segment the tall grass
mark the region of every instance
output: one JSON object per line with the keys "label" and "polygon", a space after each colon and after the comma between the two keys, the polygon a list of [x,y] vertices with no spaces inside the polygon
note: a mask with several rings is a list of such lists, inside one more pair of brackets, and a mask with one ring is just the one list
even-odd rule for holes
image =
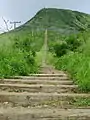
{"label": "tall grass", "polygon": [[[17,76],[21,75],[23,76],[31,74],[29,73],[34,73],[38,72],[38,65],[35,60],[35,52],[32,46],[32,42],[30,38],[28,39],[27,37],[23,39],[21,39],[17,37],[13,37],[12,39],[8,38],[4,46],[2,43],[0,44],[2,44],[0,48],[0,78],[7,78],[11,76]],[[8,39],[10,39],[9,41],[8,43]],[[1,41],[2,41],[1,39],[0,43]]]}
{"label": "tall grass", "polygon": [[65,71],[68,71],[71,75],[75,83],[79,85],[80,90],[85,91],[90,91],[90,57],[87,56],[87,58],[85,55],[77,53],[71,53],[69,54],[64,56],[58,59],[58,61],[56,63],[56,67],[57,69],[61,69]]}
{"label": "tall grass", "polygon": [[79,87],[81,91],[85,92],[89,92],[90,90],[90,38],[87,33],[86,34],[88,37],[88,39],[84,42],[82,46],[80,46],[76,52],[69,52],[65,55],[59,58],[58,59],[55,64],[56,68],[61,70],[68,71],[68,72],[71,76],[71,77],[76,84],[78,84]]}

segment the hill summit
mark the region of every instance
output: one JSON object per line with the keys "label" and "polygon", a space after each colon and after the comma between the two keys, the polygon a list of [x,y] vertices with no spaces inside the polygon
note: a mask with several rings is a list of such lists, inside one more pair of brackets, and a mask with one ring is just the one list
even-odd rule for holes
{"label": "hill summit", "polygon": [[64,9],[48,8],[44,8],[42,9],[38,12],[37,13],[34,17],[19,28],[18,29],[24,28],[25,29],[30,29],[28,30],[33,29],[42,30],[46,28],[48,29],[58,31],[56,30],[61,31],[79,31],[84,30],[90,27],[90,15],[88,14],[76,11],[68,10]]}

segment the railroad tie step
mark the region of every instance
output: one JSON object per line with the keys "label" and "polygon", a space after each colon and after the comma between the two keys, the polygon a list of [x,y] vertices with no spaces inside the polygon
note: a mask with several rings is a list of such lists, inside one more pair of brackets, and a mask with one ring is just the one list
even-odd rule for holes
{"label": "railroad tie step", "polygon": [[35,108],[33,109],[29,108],[31,109],[27,108],[29,109],[19,108],[10,108],[6,109],[4,108],[0,108],[0,120],[26,120],[24,119],[29,120],[90,120],[90,109],[67,109],[69,110],[61,109],[44,109],[46,108],[42,109],[44,108],[40,109],[42,108],[35,109]]}

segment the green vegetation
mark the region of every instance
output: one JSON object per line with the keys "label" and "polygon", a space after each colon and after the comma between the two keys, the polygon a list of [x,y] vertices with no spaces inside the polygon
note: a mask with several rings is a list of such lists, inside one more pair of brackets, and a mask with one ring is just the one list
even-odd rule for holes
{"label": "green vegetation", "polygon": [[15,34],[11,32],[12,33],[2,34],[0,37],[0,78],[6,78],[11,76],[28,75],[31,73],[35,73],[38,72],[39,66],[39,65],[36,60],[36,52],[40,50],[40,46],[42,46],[43,42],[43,41],[39,44],[37,44],[38,43],[37,39],[38,39],[42,40],[43,38],[41,37],[40,39],[40,34],[41,34],[43,33],[39,33],[35,35],[34,36],[36,40],[36,43],[35,42],[33,37],[31,37],[32,35],[31,33],[27,34],[28,35],[22,34],[22,33],[18,35],[18,33]]}
{"label": "green vegetation", "polygon": [[81,106],[85,107],[83,106],[87,107],[90,106],[90,99],[88,98],[77,98],[79,99],[75,98],[71,101],[71,104],[76,106],[77,107],[83,107]]}
{"label": "green vegetation", "polygon": [[[77,37],[72,36],[74,35],[69,35],[71,36],[64,38],[64,40],[60,41],[61,42],[54,44],[56,45],[51,46],[53,47],[53,52],[55,52],[56,56],[59,57],[63,56],[65,54],[69,52],[67,51],[73,51],[73,52],[77,51],[77,48],[82,44],[82,40],[81,42]],[[78,35],[79,34],[75,35],[78,36]]]}
{"label": "green vegetation", "polygon": [[[65,108],[68,108],[69,106],[72,106],[76,108],[77,107],[80,108],[81,107],[82,108],[90,106],[90,99],[89,98],[67,98],[66,101],[61,101],[61,100],[52,100],[52,101],[45,101],[42,103],[42,105],[50,105],[50,106],[56,106],[57,107],[57,106],[61,106],[61,105],[64,107],[67,105],[68,107]],[[68,105],[67,104],[68,104]]]}
{"label": "green vegetation", "polygon": [[41,10],[32,18],[32,19],[22,26],[20,26],[22,27],[18,29],[20,30],[21,29],[26,29],[24,30],[28,29],[43,30],[46,28],[48,28],[50,30],[59,31],[61,33],[65,33],[63,34],[68,33],[66,34],[73,32],[71,33],[79,31],[83,30],[82,31],[90,27],[90,15],[83,13],[75,11],[62,9],[48,8],[47,9],[45,8]]}
{"label": "green vegetation", "polygon": [[[77,39],[79,39],[80,44],[77,44],[77,49],[73,50],[73,49],[68,49],[69,51],[67,53],[60,57],[58,57],[58,59],[55,64],[56,68],[61,70],[61,69],[65,71],[69,71],[68,72],[71,76],[71,77],[74,81],[77,85],[78,84],[81,91],[88,92],[90,91],[90,76],[89,78],[90,72],[90,37],[89,32],[85,32],[77,35]],[[75,39],[77,41],[74,36],[73,39]],[[73,48],[75,46],[71,47]],[[86,41],[84,40],[86,39]],[[85,37],[86,35],[86,38]]]}
{"label": "green vegetation", "polygon": [[2,78],[12,76],[25,75],[29,75],[30,73],[34,73],[38,72],[39,67],[42,63],[42,59],[44,54],[43,48],[45,31],[46,27],[48,30],[48,48],[47,63],[50,64],[54,64],[56,68],[61,70],[68,71],[75,83],[76,84],[78,84],[81,91],[88,92],[90,91],[90,76],[89,78],[90,72],[90,29],[89,31],[90,25],[90,15],[87,14],[69,10],[57,9],[49,8],[51,9],[43,9],[38,12],[32,19],[23,25],[14,30],[4,34],[0,35],[0,78]]}

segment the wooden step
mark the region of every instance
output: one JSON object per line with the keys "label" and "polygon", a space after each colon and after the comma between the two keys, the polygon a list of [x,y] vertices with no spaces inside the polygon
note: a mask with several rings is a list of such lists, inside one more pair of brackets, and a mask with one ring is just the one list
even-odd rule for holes
{"label": "wooden step", "polygon": [[46,108],[42,109],[40,108],[36,109],[33,109],[29,108],[31,109],[19,108],[13,108],[15,109],[11,108],[6,109],[4,108],[0,108],[0,120],[26,120],[24,119],[29,120],[90,120],[90,109],[67,109],[69,110],[61,109],[44,109]]}
{"label": "wooden step", "polygon": [[74,91],[75,93],[78,87],[77,85],[51,85],[37,84],[33,85],[32,83],[32,85],[24,84],[0,84],[0,91],[16,92],[34,92],[32,93],[39,92],[46,92],[51,93],[55,92],[62,93],[69,92],[73,92]]}
{"label": "wooden step", "polygon": [[[53,77],[55,76],[51,77],[43,77],[31,76],[20,76],[16,77],[12,77],[14,78],[11,77],[10,79],[18,79],[31,80],[69,80],[69,78],[65,76],[63,77]],[[2,78],[2,80],[3,80],[3,79]]]}
{"label": "wooden step", "polygon": [[17,84],[15,83],[22,84],[40,84],[53,85],[72,85],[73,83],[73,81],[67,80],[58,80],[60,81],[56,80],[36,80],[38,79],[34,80],[30,80],[18,79],[2,79],[4,80],[0,80],[1,85],[2,83],[5,84]]}
{"label": "wooden step", "polygon": [[17,78],[23,78],[36,77],[67,77],[67,75],[65,74],[31,74],[28,76],[14,76]]}
{"label": "wooden step", "polygon": [[[46,102],[49,101],[49,102],[52,101],[50,102],[55,101],[68,101],[68,102],[72,100],[72,99],[79,98],[88,98],[88,99],[90,98],[90,94],[72,94],[68,93],[64,94],[64,93],[59,94],[55,93],[16,93],[4,92],[0,92],[0,103],[2,104],[6,103],[11,104],[14,106],[21,106],[26,107],[30,106],[31,108],[31,106],[44,105],[42,104],[47,105]],[[61,107],[61,103],[60,106],[58,107]]]}
{"label": "wooden step", "polygon": [[30,74],[30,76],[41,77],[66,77],[67,75],[63,73],[64,74],[60,73],[62,74]]}

